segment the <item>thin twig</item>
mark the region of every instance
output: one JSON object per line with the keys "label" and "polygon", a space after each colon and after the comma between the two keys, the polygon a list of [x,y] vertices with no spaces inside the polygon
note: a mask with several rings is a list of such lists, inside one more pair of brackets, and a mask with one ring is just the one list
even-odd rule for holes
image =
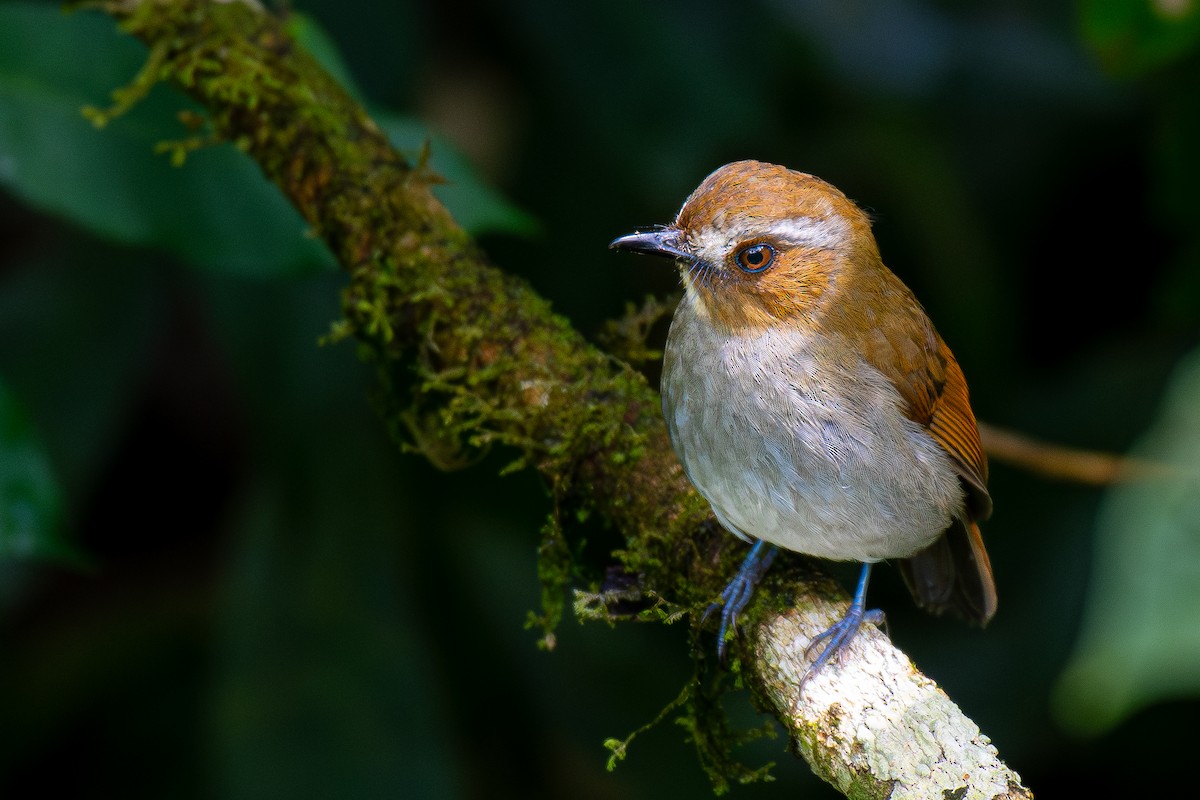
{"label": "thin twig", "polygon": [[1011,430],[980,422],[979,427],[982,443],[990,459],[1014,465],[1048,478],[1100,486],[1122,482],[1177,477],[1179,473],[1170,466],[1138,458],[1063,446],[1039,440]]}

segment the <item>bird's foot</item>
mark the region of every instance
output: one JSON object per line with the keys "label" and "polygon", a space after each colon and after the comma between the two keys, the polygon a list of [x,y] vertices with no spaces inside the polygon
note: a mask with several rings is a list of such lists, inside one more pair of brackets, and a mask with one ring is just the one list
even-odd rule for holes
{"label": "bird's foot", "polygon": [[826,643],[801,680],[800,688],[835,656],[840,659],[864,623],[880,626],[884,623],[884,613],[878,609],[865,610],[865,598],[871,570],[871,563],[865,563],[861,571],[854,598],[846,612],[840,620],[828,629],[815,637],[805,649],[805,659],[809,658],[818,646]]}
{"label": "bird's foot", "polygon": [[861,603],[853,602],[843,617],[831,627],[814,638],[805,649],[805,659],[810,658],[812,654],[820,645],[824,645],[819,654],[808,669],[801,681],[801,687],[834,657],[841,659],[851,642],[858,633],[864,623],[879,626],[884,623],[884,613],[878,609],[865,610]]}
{"label": "bird's foot", "polygon": [[727,647],[727,633],[736,633],[736,623],[737,617],[750,601],[757,586],[773,561],[777,551],[775,547],[771,546],[760,540],[756,542],[744,560],[737,573],[721,594],[722,602],[712,604],[706,609],[703,619],[707,619],[719,606],[721,610],[721,622],[718,635],[718,658],[723,664]]}

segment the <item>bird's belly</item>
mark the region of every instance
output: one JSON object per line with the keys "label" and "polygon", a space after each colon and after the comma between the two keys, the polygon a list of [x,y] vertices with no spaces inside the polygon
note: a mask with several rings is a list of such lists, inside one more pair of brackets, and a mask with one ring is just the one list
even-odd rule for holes
{"label": "bird's belly", "polygon": [[830,559],[869,561],[908,556],[932,542],[962,510],[963,490],[948,456],[922,427],[902,415],[899,395],[883,375],[860,364],[845,373],[818,369],[801,346],[776,351],[760,342],[739,340],[674,353],[665,363],[663,382],[663,405],[672,441],[689,477],[725,527],[742,536],[761,539],[790,550]]}

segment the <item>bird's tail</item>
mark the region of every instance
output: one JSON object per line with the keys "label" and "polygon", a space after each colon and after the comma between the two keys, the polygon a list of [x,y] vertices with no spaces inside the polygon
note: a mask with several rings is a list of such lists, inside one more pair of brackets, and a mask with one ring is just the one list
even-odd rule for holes
{"label": "bird's tail", "polygon": [[997,606],[997,596],[990,561],[984,546],[978,524],[970,520],[956,520],[954,524],[930,546],[912,556],[898,561],[898,567],[918,606],[938,615],[950,611],[973,623],[985,626],[994,614]]}

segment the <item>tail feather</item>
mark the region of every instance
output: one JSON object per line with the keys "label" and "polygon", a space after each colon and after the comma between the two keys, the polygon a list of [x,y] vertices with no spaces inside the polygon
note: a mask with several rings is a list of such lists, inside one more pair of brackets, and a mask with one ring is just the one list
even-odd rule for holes
{"label": "tail feather", "polygon": [[937,541],[914,555],[898,562],[898,567],[918,606],[938,615],[950,611],[973,623],[985,626],[997,609],[997,596],[990,561],[983,543],[979,527],[974,521],[958,520]]}

